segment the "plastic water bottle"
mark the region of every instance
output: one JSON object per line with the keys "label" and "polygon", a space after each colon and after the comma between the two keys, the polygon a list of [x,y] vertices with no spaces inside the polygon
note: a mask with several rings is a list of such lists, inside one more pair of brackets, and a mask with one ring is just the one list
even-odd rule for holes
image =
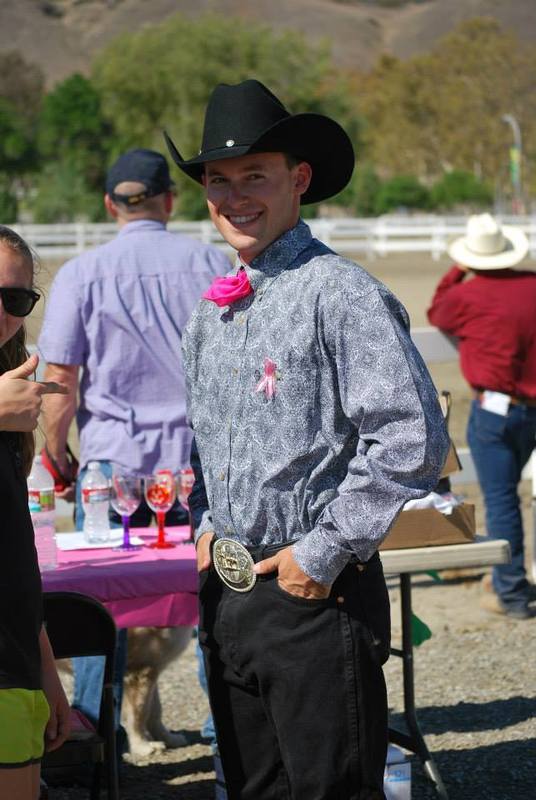
{"label": "plastic water bottle", "polygon": [[57,565],[57,551],[55,537],[55,508],[54,479],[44,466],[40,455],[36,455],[33,461],[32,469],[28,478],[28,492],[29,508],[34,529],[35,541],[39,564],[41,571],[54,569]]}
{"label": "plastic water bottle", "polygon": [[110,493],[108,480],[101,471],[99,461],[90,461],[88,465],[87,471],[82,481],[82,504],[84,512],[84,521],[83,530],[85,539],[90,543],[105,542],[110,538],[109,507]]}

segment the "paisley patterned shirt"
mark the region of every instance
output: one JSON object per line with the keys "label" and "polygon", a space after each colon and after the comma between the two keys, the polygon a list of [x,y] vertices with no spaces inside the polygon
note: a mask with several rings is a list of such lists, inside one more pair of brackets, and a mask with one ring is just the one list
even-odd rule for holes
{"label": "paisley patterned shirt", "polygon": [[364,562],[374,554],[405,502],[425,495],[435,487],[450,444],[435,389],[424,363],[410,339],[407,312],[388,289],[353,262],[342,258],[312,237],[308,226],[301,221],[245,267],[255,293],[224,308],[201,299],[184,333],[183,346],[191,418],[196,444],[191,457],[197,480],[190,501],[197,538],[209,530],[247,545],[272,544],[295,540],[292,553],[303,571],[318,582],[330,584],[353,555]]}

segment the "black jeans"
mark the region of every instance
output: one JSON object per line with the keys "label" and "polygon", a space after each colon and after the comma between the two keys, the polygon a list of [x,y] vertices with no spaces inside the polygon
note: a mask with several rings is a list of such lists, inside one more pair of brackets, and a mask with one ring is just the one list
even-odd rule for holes
{"label": "black jeans", "polygon": [[348,565],[334,583],[330,597],[322,601],[293,597],[280,588],[275,574],[259,579],[250,593],[237,593],[225,586],[212,569],[200,575],[200,640],[205,656],[210,697],[229,800],[384,800],[383,777],[387,746],[387,700],[382,666],[389,654],[390,632],[389,601],[380,560],[376,554],[367,565]]}

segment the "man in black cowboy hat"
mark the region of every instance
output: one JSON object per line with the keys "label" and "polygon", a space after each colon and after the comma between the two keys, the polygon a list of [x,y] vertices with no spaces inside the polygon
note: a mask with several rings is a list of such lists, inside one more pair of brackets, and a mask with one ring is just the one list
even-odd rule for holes
{"label": "man in black cowboy hat", "polygon": [[387,707],[382,665],[389,653],[389,602],[377,549],[406,500],[427,494],[437,482],[449,446],[434,385],[409,338],[407,313],[390,292],[354,263],[343,259],[314,238],[300,216],[300,205],[327,199],[342,189],[351,177],[355,157],[348,136],[335,121],[317,114],[290,115],[276,97],[257,81],[249,80],[235,86],[218,85],[208,104],[201,153],[186,162],[168,137],[170,152],[181,169],[204,185],[211,219],[238,254],[237,267],[226,279],[217,279],[196,308],[183,340],[191,419],[196,439],[192,455],[197,480],[191,498],[200,573],[200,641],[204,650],[211,702],[230,800],[266,800],[273,798],[376,800],[383,798],[383,776],[387,739]]}

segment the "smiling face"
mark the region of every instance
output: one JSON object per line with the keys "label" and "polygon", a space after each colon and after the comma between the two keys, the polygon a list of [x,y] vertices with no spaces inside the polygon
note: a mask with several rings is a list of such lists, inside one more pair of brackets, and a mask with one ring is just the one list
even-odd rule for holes
{"label": "smiling face", "polygon": [[301,196],[309,186],[311,178],[311,167],[305,161],[290,167],[283,153],[255,153],[235,158],[225,159],[207,163],[203,182],[206,190],[207,202],[212,221],[225,240],[238,251],[243,261],[248,263],[262,252],[285,232],[295,226],[299,218]]}
{"label": "smiling face", "polygon": [[[32,284],[32,267],[23,255],[12,250],[0,241],[0,287],[7,288],[25,288],[30,289]],[[5,311],[0,296],[0,348],[15,335],[24,322],[23,318],[12,316]]]}

